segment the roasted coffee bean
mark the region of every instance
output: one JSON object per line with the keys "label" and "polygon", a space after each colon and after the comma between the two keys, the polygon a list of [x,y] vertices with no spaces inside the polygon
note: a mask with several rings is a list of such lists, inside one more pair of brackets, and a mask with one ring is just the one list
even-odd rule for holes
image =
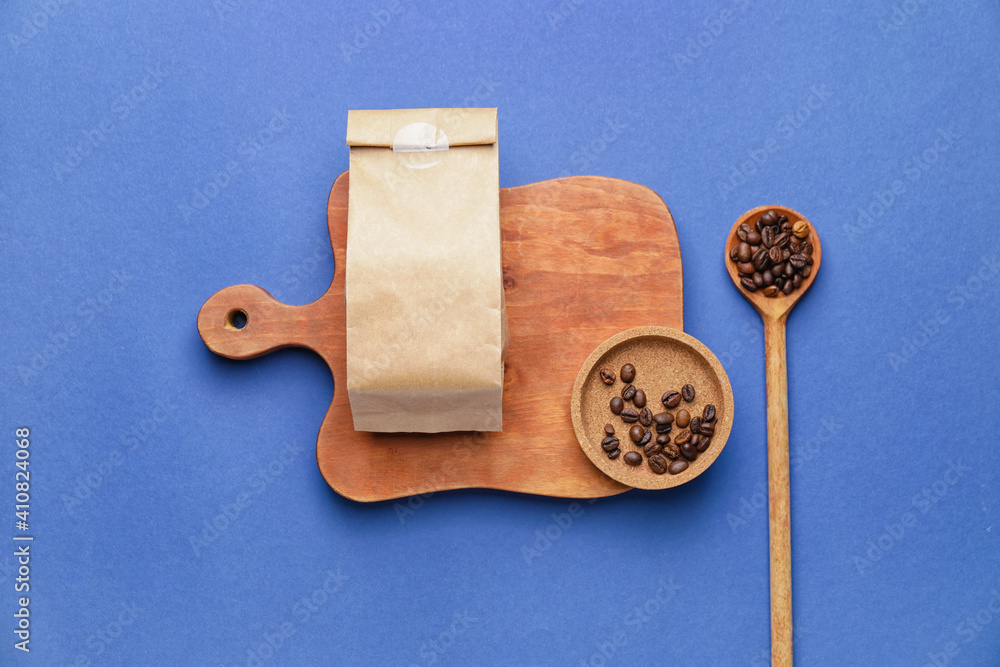
{"label": "roasted coffee bean", "polygon": [[800,270],[799,274],[804,280],[809,278],[811,274],[812,266],[807,266]]}
{"label": "roasted coffee bean", "polygon": [[663,474],[667,471],[668,467],[666,460],[659,454],[655,454],[650,456],[647,463],[650,469],[656,474]]}
{"label": "roasted coffee bean", "polygon": [[780,214],[775,222],[775,224],[781,225],[788,221],[790,219],[786,216],[788,215]]}
{"label": "roasted coffee bean", "polygon": [[655,427],[657,434],[666,434],[670,432],[672,428],[672,424],[657,424]]}
{"label": "roasted coffee bean", "polygon": [[775,234],[774,233],[774,228],[770,226],[765,226],[761,231],[762,246],[769,249],[773,247],[774,243]]}
{"label": "roasted coffee bean", "polygon": [[637,424],[632,426],[629,430],[629,435],[630,439],[634,442],[638,442],[641,438],[643,433],[643,428]]}
{"label": "roasted coffee bean", "polygon": [[601,444],[602,448],[607,452],[617,448],[620,446],[620,441],[615,437],[611,436],[604,439]]}
{"label": "roasted coffee bean", "polygon": [[604,430],[606,434],[606,435],[610,436],[615,434],[615,430],[613,425],[609,423],[605,425]]}
{"label": "roasted coffee bean", "polygon": [[777,264],[783,261],[783,253],[781,249],[776,246],[772,246],[769,251],[768,255],[772,263],[773,264]]}
{"label": "roasted coffee bean", "polygon": [[790,294],[794,288],[792,281],[788,281],[783,284],[782,288],[782,292],[786,295]]}
{"label": "roasted coffee bean", "polygon": [[738,250],[739,246],[734,244],[731,248],[729,255],[731,261],[736,262],[738,261]]}
{"label": "roasted coffee bean", "polygon": [[788,261],[784,268],[785,277],[788,278],[794,276],[796,270],[792,263]]}
{"label": "roasted coffee bean", "polygon": [[665,434],[657,435],[656,442],[662,446],[668,444],[670,440],[669,436]]}
{"label": "roasted coffee bean", "polygon": [[751,274],[755,271],[755,266],[752,262],[746,261],[748,262],[741,262],[737,264],[737,269],[739,273],[747,274]]}
{"label": "roasted coffee bean", "polygon": [[801,249],[801,253],[810,257],[813,253],[813,245],[808,241],[802,243]]}
{"label": "roasted coffee bean", "polygon": [[742,285],[746,289],[751,292],[756,292],[757,288],[754,282],[751,278],[747,277],[742,277],[740,281]]}
{"label": "roasted coffee bean", "polygon": [[708,436],[705,436],[697,443],[696,448],[698,452],[702,452],[706,451],[711,443],[712,438]]}
{"label": "roasted coffee bean", "polygon": [[759,217],[754,224],[753,227],[758,233],[762,230],[766,223],[761,219]]}
{"label": "roasted coffee bean", "polygon": [[698,443],[699,443],[703,436],[697,433],[693,433],[690,439],[689,443],[697,448]]}
{"label": "roasted coffee bean", "polygon": [[659,453],[662,449],[662,445],[654,441],[647,443],[644,447],[643,453],[648,457]]}
{"label": "roasted coffee bean", "polygon": [[679,459],[671,462],[668,468],[668,472],[672,475],[676,475],[681,473],[685,471],[689,465],[687,461],[683,459]]}
{"label": "roasted coffee bean", "polygon": [[676,391],[668,391],[662,395],[661,401],[666,408],[675,408],[680,402],[682,397],[680,393]]}
{"label": "roasted coffee bean", "polygon": [[761,248],[752,255],[752,262],[756,270],[762,271],[770,266],[771,263],[767,248]]}
{"label": "roasted coffee bean", "polygon": [[621,396],[623,400],[628,401],[632,400],[636,393],[636,389],[633,385],[629,384],[624,386],[621,392]]}
{"label": "roasted coffee bean", "polygon": [[690,422],[689,429],[692,434],[696,434],[700,432],[700,430],[702,423],[702,419],[699,417],[693,417]]}
{"label": "roasted coffee bean", "polygon": [[635,377],[636,373],[636,368],[631,364],[627,363],[622,366],[619,374],[622,381],[628,384],[632,383]]}
{"label": "roasted coffee bean", "polygon": [[751,231],[750,226],[743,222],[737,229],[737,237],[742,241],[746,241],[748,235]]}
{"label": "roasted coffee bean", "polygon": [[782,262],[786,262],[791,256],[792,255],[791,251],[787,249],[783,249],[782,251],[781,260]]}
{"label": "roasted coffee bean", "polygon": [[674,419],[673,415],[668,412],[662,412],[655,414],[652,418],[653,422],[659,425],[668,425],[673,423]]}
{"label": "roasted coffee bean", "polygon": [[804,267],[808,264],[808,256],[803,254],[796,254],[789,257],[789,264],[794,267],[800,269]]}
{"label": "roasted coffee bean", "polygon": [[652,438],[652,435],[650,429],[644,429],[642,435],[640,439],[636,444],[639,446],[644,446],[650,442]]}
{"label": "roasted coffee bean", "polygon": [[687,384],[682,387],[682,391],[681,391],[683,399],[687,402],[693,401],[695,397],[695,388],[691,384]]}
{"label": "roasted coffee bean", "polygon": [[703,408],[702,418],[704,422],[714,422],[716,419],[716,409],[714,404],[708,404]]}
{"label": "roasted coffee bean", "polygon": [[809,233],[809,224],[802,220],[797,220],[793,225],[793,234],[797,237],[801,239],[807,237]]}
{"label": "roasted coffee bean", "polygon": [[627,423],[633,423],[638,421],[639,415],[637,411],[631,408],[626,408],[621,411],[620,415],[623,421]]}
{"label": "roasted coffee bean", "polygon": [[652,414],[649,409],[644,407],[643,409],[639,411],[639,421],[642,425],[647,427],[651,426],[652,422]]}
{"label": "roasted coffee bean", "polygon": [[797,274],[792,277],[793,287],[796,288],[796,289],[800,287],[802,282],[802,278],[801,275]]}
{"label": "roasted coffee bean", "polygon": [[610,409],[613,414],[620,415],[624,408],[624,402],[621,398],[616,396],[610,400]]}
{"label": "roasted coffee bean", "polygon": [[791,233],[792,227],[791,223],[787,220],[781,224],[780,229],[782,232],[786,232]]}
{"label": "roasted coffee bean", "polygon": [[779,220],[779,215],[777,211],[772,209],[767,211],[760,216],[760,220],[762,224],[767,225],[772,225]]}
{"label": "roasted coffee bean", "polygon": [[746,242],[751,246],[759,245],[761,243],[761,239],[760,234],[756,231],[751,231],[747,236]]}
{"label": "roasted coffee bean", "polygon": [[714,423],[708,422],[702,422],[699,427],[699,433],[703,435],[710,436],[714,435],[715,427]]}
{"label": "roasted coffee bean", "polygon": [[681,408],[683,409],[678,410],[675,419],[677,425],[682,428],[686,428],[690,422],[691,417],[689,412],[685,409]]}
{"label": "roasted coffee bean", "polygon": [[791,238],[791,234],[787,231],[783,231],[775,236],[774,241],[774,245],[780,248],[784,248],[789,242]]}
{"label": "roasted coffee bean", "polygon": [[682,430],[674,439],[674,444],[681,444],[689,441],[691,434],[689,430]]}
{"label": "roasted coffee bean", "polygon": [[782,262],[771,267],[770,271],[771,271],[773,277],[777,277],[782,276],[786,268],[786,264]]}
{"label": "roasted coffee bean", "polygon": [[630,451],[625,454],[623,458],[624,462],[630,466],[637,466],[641,464],[643,459],[641,454],[634,451]]}
{"label": "roasted coffee bean", "polygon": [[614,460],[618,458],[621,453],[621,449],[615,449],[607,453],[609,459]]}
{"label": "roasted coffee bean", "polygon": [[683,457],[689,461],[696,461],[698,453],[696,448],[689,442],[684,443],[680,444],[680,450]]}
{"label": "roasted coffee bean", "polygon": [[600,376],[605,385],[610,385],[614,384],[616,377],[614,372],[606,369],[600,371]]}
{"label": "roasted coffee bean", "polygon": [[790,240],[788,248],[793,254],[800,252],[801,248],[801,241],[797,238],[793,236]]}
{"label": "roasted coffee bean", "polygon": [[645,407],[647,399],[645,394],[643,390],[637,389],[634,394],[632,398],[633,403],[636,407],[641,408]]}
{"label": "roasted coffee bean", "polygon": [[661,454],[672,460],[677,459],[680,455],[680,450],[678,446],[672,443],[663,444],[663,448]]}
{"label": "roasted coffee bean", "polygon": [[776,295],[779,291],[777,287],[773,285],[767,287],[763,290],[763,294],[768,297],[772,297]]}
{"label": "roasted coffee bean", "polygon": [[758,288],[765,286],[765,282],[764,275],[769,272],[765,270],[764,274],[757,272],[753,273],[752,278],[754,285]]}
{"label": "roasted coffee bean", "polygon": [[737,247],[738,258],[740,262],[749,262],[752,255],[749,244],[745,242],[741,242]]}
{"label": "roasted coffee bean", "polygon": [[762,286],[769,286],[773,284],[774,280],[774,276],[770,270],[765,270],[761,275],[761,282]]}

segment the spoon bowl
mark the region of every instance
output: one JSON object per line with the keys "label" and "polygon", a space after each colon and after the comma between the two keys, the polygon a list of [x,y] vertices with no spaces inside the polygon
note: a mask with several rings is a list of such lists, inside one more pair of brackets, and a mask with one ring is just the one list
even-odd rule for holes
{"label": "spoon bowl", "polygon": [[[752,304],[762,318],[775,320],[786,318],[790,310],[809,288],[817,276],[821,261],[822,251],[820,240],[815,228],[803,215],[792,209],[781,206],[761,206],[746,212],[737,220],[728,234],[725,246],[725,265],[730,277],[739,290]],[[813,246],[812,258],[814,262],[810,276],[803,281],[800,287],[787,296],[781,293],[773,297],[766,297],[761,290],[752,293],[742,285],[737,267],[729,258],[731,249],[741,242],[736,232],[742,223],[750,224],[769,209],[785,215],[793,222],[801,220],[809,224],[810,233],[808,239]]]}

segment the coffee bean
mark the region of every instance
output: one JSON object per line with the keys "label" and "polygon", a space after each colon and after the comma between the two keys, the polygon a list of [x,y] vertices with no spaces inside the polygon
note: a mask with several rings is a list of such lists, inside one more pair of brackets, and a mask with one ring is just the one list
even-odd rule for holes
{"label": "coffee bean", "polygon": [[702,417],[703,421],[708,422],[714,422],[716,419],[716,407],[712,404],[707,404],[703,410]]}
{"label": "coffee bean", "polygon": [[797,220],[799,221],[794,222],[792,228],[793,234],[800,239],[805,238],[809,235],[809,224],[802,220]]}
{"label": "coffee bean", "polygon": [[812,266],[807,266],[800,270],[799,275],[801,275],[804,280],[809,278],[811,274]]}
{"label": "coffee bean", "polygon": [[783,253],[781,249],[777,246],[772,246],[769,251],[768,255],[770,259],[773,264],[777,264],[783,261]]}
{"label": "coffee bean", "polygon": [[606,369],[600,371],[600,376],[605,385],[610,385],[614,384],[616,377],[614,372]]}
{"label": "coffee bean", "polygon": [[610,436],[615,434],[615,430],[613,425],[609,423],[605,425],[604,430],[606,434],[606,435]]}
{"label": "coffee bean", "polygon": [[796,268],[789,262],[784,267],[784,271],[786,278],[791,277],[795,274]]}
{"label": "coffee bean", "polygon": [[619,447],[620,443],[617,437],[610,436],[602,440],[601,447],[607,452],[608,452]]}
{"label": "coffee bean", "polygon": [[668,467],[666,460],[659,454],[655,454],[650,456],[647,463],[650,469],[656,474],[663,474],[667,471]]}
{"label": "coffee bean", "polygon": [[641,408],[645,407],[646,403],[646,396],[643,390],[637,389],[634,394],[632,398],[633,403],[636,407]]}
{"label": "coffee bean", "polygon": [[662,412],[655,414],[652,418],[653,422],[659,425],[667,425],[671,424],[675,420],[672,414],[668,412]]}
{"label": "coffee bean", "polygon": [[737,264],[737,269],[739,273],[748,274],[752,274],[755,270],[755,266],[752,262],[749,261],[745,262],[741,262]]}
{"label": "coffee bean", "polygon": [[672,424],[657,424],[655,427],[657,434],[666,434],[670,432],[672,428]]}
{"label": "coffee bean", "polygon": [[762,286],[771,286],[774,281],[774,276],[771,270],[766,270],[761,274],[762,278]]}
{"label": "coffee bean", "polygon": [[787,261],[791,256],[792,255],[791,251],[787,249],[783,249],[782,251],[781,260],[783,262]]}
{"label": "coffee bean", "polygon": [[637,452],[633,451],[629,451],[624,455],[623,460],[630,466],[637,466],[641,464],[643,459],[641,454]]}
{"label": "coffee bean", "polygon": [[706,451],[711,443],[712,437],[705,436],[697,443],[696,448],[698,452],[702,452]]}
{"label": "coffee bean", "polygon": [[685,409],[681,408],[683,409],[678,410],[676,415],[675,420],[678,426],[682,428],[686,428],[690,422],[691,417],[689,412]]}
{"label": "coffee bean", "polygon": [[745,242],[741,242],[737,247],[737,257],[740,262],[749,262],[752,255],[749,244]]}
{"label": "coffee bean", "polygon": [[751,231],[747,236],[746,242],[752,246],[756,245],[760,245],[761,241],[760,234],[756,231]]}
{"label": "coffee bean", "polygon": [[735,262],[739,261],[738,250],[738,245],[733,245],[730,250],[729,256],[731,261]]}
{"label": "coffee bean", "polygon": [[781,213],[775,222],[774,223],[779,225],[783,224],[789,220],[788,216]]}
{"label": "coffee bean", "polygon": [[690,402],[694,400],[695,396],[695,389],[691,384],[687,384],[682,387],[682,397],[686,402]]}
{"label": "coffee bean", "polygon": [[802,283],[802,279],[801,275],[797,274],[792,277],[793,287],[796,288],[796,289],[800,287]]}
{"label": "coffee bean", "polygon": [[763,294],[768,297],[772,297],[776,295],[779,291],[777,287],[773,285],[767,287],[763,290]]}
{"label": "coffee bean", "polygon": [[784,248],[789,242],[791,238],[791,234],[787,231],[783,231],[775,236],[774,241],[774,245],[780,248]]}
{"label": "coffee bean", "polygon": [[794,287],[793,283],[790,281],[788,281],[783,284],[782,288],[782,292],[786,295],[790,294],[793,291]]}
{"label": "coffee bean", "polygon": [[760,222],[765,225],[772,225],[779,220],[779,215],[777,211],[770,209],[762,214],[760,217]]}
{"label": "coffee bean", "polygon": [[689,441],[690,445],[697,447],[698,444],[703,436],[697,433],[693,433]]}
{"label": "coffee bean", "polygon": [[652,437],[651,430],[645,429],[640,440],[636,444],[639,446],[644,446],[650,442]]}
{"label": "coffee bean", "polygon": [[609,459],[613,460],[617,459],[620,454],[621,454],[621,450],[619,449],[615,449],[607,453]]}
{"label": "coffee bean", "polygon": [[674,443],[679,445],[688,442],[691,436],[690,430],[682,430],[674,439]]}
{"label": "coffee bean", "polygon": [[801,253],[810,257],[813,253],[813,246],[810,241],[806,241],[802,243],[801,249]]}
{"label": "coffee bean", "polygon": [[680,455],[680,450],[678,446],[672,443],[668,443],[663,445],[663,449],[661,452],[661,454],[672,460],[677,459]]}
{"label": "coffee bean", "polygon": [[752,257],[752,262],[756,270],[761,271],[769,267],[771,263],[767,248],[762,248],[756,251]]}
{"label": "coffee bean", "polygon": [[740,282],[744,288],[751,292],[755,292],[757,289],[757,287],[752,279],[747,277],[742,277]]}
{"label": "coffee bean", "polygon": [[689,442],[685,442],[680,444],[680,450],[683,457],[689,461],[696,461],[698,453],[695,447]]}
{"label": "coffee bean", "polygon": [[657,435],[656,442],[662,446],[668,444],[670,440],[669,436],[665,434]]}
{"label": "coffee bean", "polygon": [[624,402],[621,398],[616,396],[610,400],[610,409],[613,414],[620,415],[624,408]]}
{"label": "coffee bean", "polygon": [[[800,252],[801,248],[801,241],[797,238],[793,236],[790,240],[788,248],[793,254]],[[736,261],[735,257],[732,261]]]}
{"label": "coffee bean", "polygon": [[743,222],[737,229],[737,237],[742,241],[746,241],[748,235],[751,231],[750,226]]}
{"label": "coffee bean", "polygon": [[657,454],[662,450],[662,445],[656,442],[650,442],[645,445],[643,452],[647,457]]}
{"label": "coffee bean", "polygon": [[700,424],[698,432],[703,435],[711,436],[714,435],[715,427],[714,423],[708,422],[704,422]]}
{"label": "coffee bean", "polygon": [[765,226],[761,231],[762,246],[769,249],[773,247],[775,235],[774,232],[774,228],[770,226]]}
{"label": "coffee bean", "polygon": [[631,364],[627,363],[622,366],[619,374],[622,381],[628,384],[629,383],[633,382],[636,374],[636,368]]}
{"label": "coffee bean", "polygon": [[679,474],[687,469],[689,465],[687,461],[682,459],[671,462],[668,468],[668,472],[673,475]]}
{"label": "coffee bean", "polygon": [[693,435],[699,433],[702,425],[702,419],[699,417],[693,417],[690,422],[689,429]]}
{"label": "coffee bean", "polygon": [[676,391],[668,391],[662,395],[661,401],[666,408],[675,408],[680,402],[682,397],[680,393]]}
{"label": "coffee bean", "polygon": [[627,423],[633,423],[637,421],[639,417],[638,411],[630,408],[626,408],[621,411],[620,415],[623,421]]}
{"label": "coffee bean", "polygon": [[647,427],[651,426],[652,422],[652,414],[649,409],[644,407],[643,409],[639,411],[639,421],[642,425]]}
{"label": "coffee bean", "polygon": [[765,276],[769,276],[769,271],[765,270],[763,274],[760,272],[754,272],[752,277],[755,287],[760,288],[766,285]]}
{"label": "coffee bean", "polygon": [[624,386],[621,392],[621,396],[623,400],[627,401],[632,400],[636,393],[636,389],[633,385],[629,384]]}
{"label": "coffee bean", "polygon": [[642,427],[637,424],[632,426],[629,430],[629,436],[633,442],[638,442],[642,438],[643,432]]}
{"label": "coffee bean", "polygon": [[789,263],[794,267],[800,269],[805,267],[808,263],[808,256],[803,254],[794,254],[789,259]]}

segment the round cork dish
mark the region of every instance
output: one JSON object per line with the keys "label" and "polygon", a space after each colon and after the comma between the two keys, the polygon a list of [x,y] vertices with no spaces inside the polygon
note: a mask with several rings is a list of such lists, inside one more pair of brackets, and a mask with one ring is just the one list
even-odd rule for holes
{"label": "round cork dish", "polygon": [[[571,415],[576,436],[583,451],[596,467],[614,480],[636,488],[661,489],[677,486],[697,477],[715,461],[725,445],[731,430],[734,407],[732,389],[722,365],[706,346],[684,332],[665,327],[648,326],[630,329],[612,336],[594,350],[578,373],[572,392]],[[668,411],[674,414],[683,407],[693,416],[701,416],[704,405],[713,404],[716,408],[715,430],[710,447],[679,474],[656,474],[649,468],[645,454],[640,465],[633,467],[624,462],[624,455],[630,451],[642,452],[627,435],[631,426],[609,410],[609,403],[627,385],[619,377],[621,368],[628,362],[637,369],[632,384],[647,395],[647,407],[654,413]],[[689,403],[682,400],[676,408],[667,410],[659,400],[667,390],[679,391],[686,383],[695,387],[695,399]],[[605,425],[610,423],[615,429],[615,435],[621,442],[621,454],[616,460],[610,460],[601,447]],[[602,369],[612,370],[617,377],[612,385],[606,385],[600,375]],[[683,430],[675,424],[669,434],[671,441]],[[630,401],[625,407],[634,407]]]}

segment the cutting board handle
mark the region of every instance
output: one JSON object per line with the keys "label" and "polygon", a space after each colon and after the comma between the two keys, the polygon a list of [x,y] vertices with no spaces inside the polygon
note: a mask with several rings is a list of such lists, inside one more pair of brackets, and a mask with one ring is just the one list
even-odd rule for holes
{"label": "cutting board handle", "polygon": [[233,359],[249,359],[286,347],[303,347],[311,349],[322,355],[323,341],[330,336],[328,319],[323,312],[325,308],[317,302],[300,306],[292,306],[278,302],[265,290],[257,286],[244,284],[227,287],[217,292],[205,302],[198,315],[198,329],[202,339],[209,349],[217,354]]}

